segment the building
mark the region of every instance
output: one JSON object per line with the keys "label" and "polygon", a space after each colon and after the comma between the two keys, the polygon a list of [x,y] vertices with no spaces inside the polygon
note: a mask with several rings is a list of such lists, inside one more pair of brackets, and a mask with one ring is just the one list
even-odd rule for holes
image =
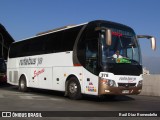
{"label": "building", "polygon": [[0,58],[4,58],[6,61],[7,59],[9,47],[10,46],[13,41],[14,43],[14,40],[11,36],[7,31],[3,25],[1,23],[0,26]]}

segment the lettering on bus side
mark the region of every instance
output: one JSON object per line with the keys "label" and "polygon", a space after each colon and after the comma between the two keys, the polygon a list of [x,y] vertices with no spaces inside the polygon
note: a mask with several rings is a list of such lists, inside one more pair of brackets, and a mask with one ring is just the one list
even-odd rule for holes
{"label": "lettering on bus side", "polygon": [[130,83],[135,82],[137,80],[136,77],[120,77],[119,80],[122,81],[128,81]]}
{"label": "lettering on bus side", "polygon": [[37,66],[42,64],[43,60],[43,58],[42,57],[38,58],[29,58],[31,57],[27,58],[20,59],[19,65],[22,66],[33,65],[37,65]]}
{"label": "lettering on bus side", "polygon": [[38,70],[34,70],[34,78],[40,75],[41,73],[42,75],[45,71],[44,67],[43,69],[36,71]]}

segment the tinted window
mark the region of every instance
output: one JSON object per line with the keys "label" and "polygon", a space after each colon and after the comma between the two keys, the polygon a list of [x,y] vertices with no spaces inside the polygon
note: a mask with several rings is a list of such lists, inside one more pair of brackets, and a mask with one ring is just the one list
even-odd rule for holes
{"label": "tinted window", "polygon": [[11,46],[9,56],[11,58],[18,57],[29,56],[43,54],[52,53],[68,51],[72,51],[73,49],[74,44],[76,39],[79,32],[82,27],[83,26],[81,26],[77,27],[68,29],[53,33],[37,37],[26,40],[20,42],[14,43]]}
{"label": "tinted window", "polygon": [[45,53],[61,52],[63,51],[62,48],[62,39],[63,31],[59,31],[61,32],[58,32],[47,35],[45,36],[47,37],[45,41],[46,45],[46,48]]}
{"label": "tinted window", "polygon": [[29,44],[29,48],[27,52],[26,50],[26,55],[35,55],[44,54],[45,50],[45,46],[44,42],[45,40],[45,36],[41,36],[43,37],[38,37],[31,39],[33,40],[28,40],[30,41]]}
{"label": "tinted window", "polygon": [[96,26],[95,24],[91,24],[87,26],[85,30],[84,30],[78,43],[77,52],[77,56],[80,63],[82,65],[89,71],[92,73],[97,75],[98,73],[97,60],[98,62],[98,42],[99,32],[94,30]]}
{"label": "tinted window", "polygon": [[25,55],[27,51],[28,53],[29,45],[29,41],[23,41],[25,42],[20,42],[14,43],[11,45],[10,50],[9,57],[11,58],[24,56],[24,53]]}
{"label": "tinted window", "polygon": [[73,47],[78,34],[81,28],[81,25],[80,27],[76,27],[71,29],[65,30],[63,36],[63,43],[62,41],[63,45],[63,50],[65,51],[69,51],[73,50]]}

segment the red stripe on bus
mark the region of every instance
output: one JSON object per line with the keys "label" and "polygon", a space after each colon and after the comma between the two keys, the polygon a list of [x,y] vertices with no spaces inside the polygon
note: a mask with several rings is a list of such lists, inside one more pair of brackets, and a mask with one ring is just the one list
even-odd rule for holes
{"label": "red stripe on bus", "polygon": [[80,64],[74,64],[74,66],[83,66]]}

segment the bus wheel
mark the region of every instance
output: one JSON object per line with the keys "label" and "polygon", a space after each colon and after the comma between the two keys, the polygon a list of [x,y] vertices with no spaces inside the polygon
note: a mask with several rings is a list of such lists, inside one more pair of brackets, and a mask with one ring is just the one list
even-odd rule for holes
{"label": "bus wheel", "polygon": [[76,77],[71,77],[68,82],[67,90],[69,98],[72,99],[76,100],[81,98],[82,97],[81,92],[81,88],[79,83]]}
{"label": "bus wheel", "polygon": [[27,87],[26,80],[25,76],[21,76],[20,78],[19,85],[19,90],[23,92],[26,92],[27,91]]}

